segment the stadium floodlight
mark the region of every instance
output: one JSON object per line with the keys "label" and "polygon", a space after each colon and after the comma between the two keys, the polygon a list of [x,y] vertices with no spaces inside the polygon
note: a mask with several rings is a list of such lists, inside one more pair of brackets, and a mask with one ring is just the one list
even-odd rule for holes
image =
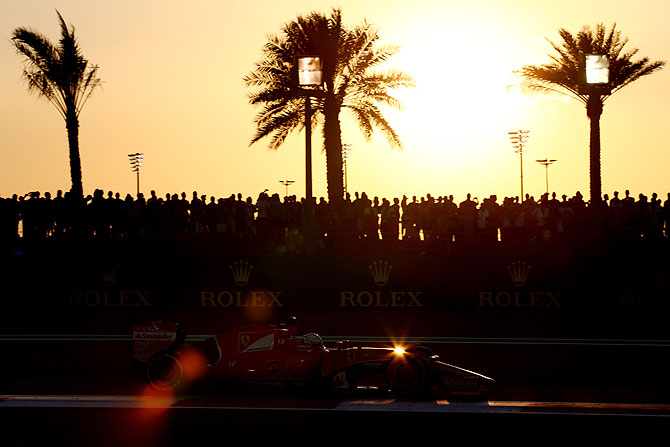
{"label": "stadium floodlight", "polygon": [[344,192],[346,197],[347,191],[348,193],[347,174],[347,163],[349,154],[351,150],[351,144],[343,144],[342,147],[343,168],[344,174]]}
{"label": "stadium floodlight", "polygon": [[311,55],[307,56],[299,56],[297,64],[297,72],[298,86],[305,88],[320,88],[323,82],[323,67],[321,58],[318,56]]}
{"label": "stadium floodlight", "polygon": [[546,192],[548,195],[549,191],[548,172],[548,167],[552,164],[557,161],[556,159],[552,159],[544,158],[546,159],[536,160],[539,164],[546,166],[545,167],[546,179]]}
{"label": "stadium floodlight", "polygon": [[288,187],[296,181],[292,180],[287,179],[285,180],[280,180],[279,182],[286,187],[286,192],[285,197],[288,197]]}
{"label": "stadium floodlight", "polygon": [[579,60],[580,78],[579,93],[589,95],[593,94],[602,95],[608,95],[611,93],[609,56],[600,54],[583,54]]}
{"label": "stadium floodlight", "polygon": [[132,154],[128,154],[129,159],[130,161],[132,173],[133,172],[137,174],[137,194],[139,197],[140,189],[140,168],[143,162],[144,154],[142,153],[136,153]]}
{"label": "stadium floodlight", "polygon": [[526,130],[517,130],[519,131],[508,132],[509,137],[512,144],[515,149],[515,153],[519,153],[520,157],[520,171],[521,193],[520,202],[523,202],[524,198],[523,185],[523,149],[528,137],[530,131]]}

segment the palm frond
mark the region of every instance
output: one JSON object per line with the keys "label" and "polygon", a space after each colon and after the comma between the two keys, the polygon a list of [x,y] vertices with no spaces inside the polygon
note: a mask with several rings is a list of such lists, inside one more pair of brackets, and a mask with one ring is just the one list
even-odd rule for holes
{"label": "palm frond", "polygon": [[78,116],[85,103],[102,82],[98,75],[99,66],[88,66],[88,61],[83,57],[75,36],[74,27],[68,28],[61,14],[57,10],[61,31],[61,35],[58,45],[54,46],[46,37],[39,33],[21,26],[13,31],[12,41],[18,53],[24,57],[24,70],[23,75],[27,82],[29,90],[35,92],[44,97],[52,103],[63,117],[67,117],[68,111],[74,113]]}
{"label": "palm frond", "polygon": [[632,50],[624,53],[624,47],[628,42],[628,38],[622,38],[614,23],[609,32],[603,24],[597,24],[594,28],[584,27],[575,35],[564,29],[559,29],[559,34],[562,40],[561,45],[549,41],[556,54],[549,55],[553,62],[539,66],[529,65],[514,73],[521,75],[524,80],[522,87],[530,91],[546,93],[560,93],[580,101],[586,104],[588,100],[588,94],[580,93],[580,83],[582,79],[580,59],[584,54],[604,54],[608,55],[610,67],[610,81],[611,91],[609,95],[600,95],[603,102],[612,94],[640,78],[659,70],[665,65],[664,61],[651,62],[648,58],[643,58],[637,61],[632,60],[638,49]]}
{"label": "palm frond", "polygon": [[[283,26],[279,35],[272,35],[262,48],[262,56],[252,71],[242,79],[251,90],[248,97],[250,104],[263,107],[254,119],[256,130],[251,145],[268,137],[270,149],[277,149],[293,131],[302,129],[307,125],[313,128],[323,122],[324,149],[326,153],[328,190],[330,199],[337,200],[342,196],[341,180],[342,174],[342,148],[339,115],[343,108],[350,110],[362,133],[369,140],[376,129],[381,131],[393,147],[402,147],[399,137],[382,114],[380,106],[387,106],[399,109],[403,106],[398,100],[389,94],[389,90],[414,86],[413,79],[399,70],[379,71],[380,66],[398,52],[397,46],[377,46],[378,34],[367,21],[353,28],[344,27],[341,11],[335,8],[329,16],[317,13],[300,16]],[[323,87],[318,98],[310,98],[313,113],[309,122],[305,124],[304,97],[298,96],[294,85],[294,66],[297,56],[316,53],[321,56],[323,64]]]}
{"label": "palm frond", "polygon": [[370,99],[361,99],[344,104],[343,107],[350,111],[353,115],[364,137],[368,140],[372,137],[375,129],[381,130],[391,147],[402,149],[402,143],[398,135],[385,118],[376,103]]}

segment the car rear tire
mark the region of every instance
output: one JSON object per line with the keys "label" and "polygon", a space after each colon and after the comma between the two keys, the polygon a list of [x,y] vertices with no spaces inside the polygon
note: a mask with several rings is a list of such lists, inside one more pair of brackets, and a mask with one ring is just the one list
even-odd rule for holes
{"label": "car rear tire", "polygon": [[183,367],[177,355],[173,353],[159,353],[151,358],[147,364],[145,372],[145,377],[148,384],[153,388],[160,391],[175,390],[181,384],[184,373]]}
{"label": "car rear tire", "polygon": [[415,358],[405,356],[394,359],[389,365],[386,372],[386,380],[389,387],[393,393],[400,397],[415,397],[419,396],[425,392],[427,388],[427,375],[425,366]]}

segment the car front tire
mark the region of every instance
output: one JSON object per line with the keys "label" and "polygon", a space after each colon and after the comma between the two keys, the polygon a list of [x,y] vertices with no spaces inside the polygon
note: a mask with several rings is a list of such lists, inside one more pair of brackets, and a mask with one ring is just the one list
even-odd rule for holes
{"label": "car front tire", "polygon": [[426,391],[427,385],[427,374],[426,369],[422,362],[412,357],[405,356],[396,358],[390,363],[386,373],[386,380],[389,387],[393,393],[400,397],[417,397]]}

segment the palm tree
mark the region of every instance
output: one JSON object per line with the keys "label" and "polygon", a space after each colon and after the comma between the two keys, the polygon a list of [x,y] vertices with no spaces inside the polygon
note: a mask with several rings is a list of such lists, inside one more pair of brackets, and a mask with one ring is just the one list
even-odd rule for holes
{"label": "palm tree", "polygon": [[379,105],[385,105],[400,109],[402,105],[388,93],[388,89],[414,86],[411,76],[397,70],[372,71],[397,52],[397,47],[391,46],[377,47],[378,33],[367,22],[350,29],[343,26],[341,10],[334,9],[329,17],[319,13],[312,13],[306,16],[298,16],[296,20],[284,25],[280,36],[271,36],[263,49],[263,59],[256,64],[256,69],[244,78],[247,86],[257,88],[249,96],[251,105],[264,105],[254,120],[258,128],[250,144],[271,136],[270,148],[277,149],[294,129],[304,127],[304,98],[296,94],[294,78],[294,63],[298,55],[319,54],[323,61],[323,95],[310,99],[313,112],[310,122],[312,126],[323,121],[324,150],[326,154],[328,197],[331,204],[338,204],[343,199],[343,166],[340,115],[342,109],[349,109],[366,139],[370,139],[376,128],[384,133],[392,147],[402,148],[399,137],[384,117]]}
{"label": "palm tree", "polygon": [[[616,23],[608,32],[603,24],[598,24],[593,31],[587,26],[575,35],[564,29],[559,29],[559,34],[562,39],[561,45],[548,41],[558,54],[550,56],[553,61],[539,66],[527,65],[518,72],[524,79],[524,85],[532,90],[543,92],[558,92],[578,100],[585,104],[590,124],[590,151],[589,155],[590,165],[590,199],[593,204],[601,200],[600,127],[600,119],[603,109],[604,103],[612,94],[642,77],[650,74],[662,68],[666,62],[660,61],[652,62],[646,57],[634,61],[633,57],[638,52],[637,48],[624,53],[623,49],[627,42],[627,38],[621,38],[620,32],[616,30]],[[581,61],[585,54],[607,55],[609,59],[609,84],[607,91],[583,91],[583,65]]]}
{"label": "palm tree", "polygon": [[82,55],[75,35],[74,27],[68,28],[61,14],[56,10],[60,22],[61,34],[59,43],[55,46],[43,35],[27,28],[21,27],[14,30],[11,40],[18,53],[24,57],[24,68],[23,75],[27,82],[29,91],[34,92],[50,101],[54,105],[65,120],[68,137],[70,166],[72,185],[71,193],[74,198],[83,198],[83,189],[78,137],[79,129],[79,112],[101,81],[97,76],[98,66],[90,64]]}

